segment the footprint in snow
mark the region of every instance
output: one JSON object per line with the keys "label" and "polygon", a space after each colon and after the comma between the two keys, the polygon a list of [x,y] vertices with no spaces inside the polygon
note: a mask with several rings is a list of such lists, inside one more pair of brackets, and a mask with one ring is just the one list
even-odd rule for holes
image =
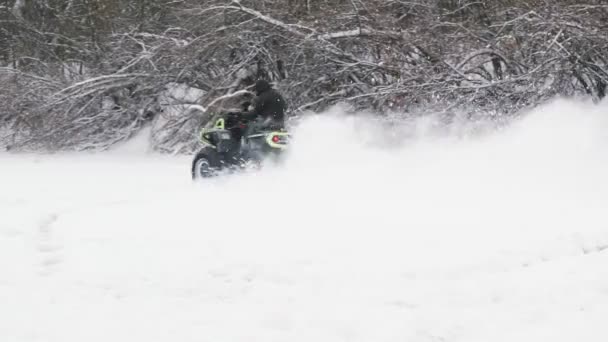
{"label": "footprint in snow", "polygon": [[41,266],[40,275],[47,276],[52,274],[57,266],[60,265],[63,259],[60,253],[62,248],[56,241],[56,234],[54,234],[53,225],[58,219],[58,214],[51,214],[40,222],[38,229],[38,240],[37,249],[42,259],[39,264]]}

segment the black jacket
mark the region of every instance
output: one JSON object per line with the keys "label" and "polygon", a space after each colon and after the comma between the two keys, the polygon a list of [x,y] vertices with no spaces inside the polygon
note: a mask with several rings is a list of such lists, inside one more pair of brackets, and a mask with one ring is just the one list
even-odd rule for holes
{"label": "black jacket", "polygon": [[276,90],[271,88],[267,83],[263,83],[260,87],[256,83],[256,89],[258,93],[257,97],[253,101],[253,110],[249,113],[254,119],[259,117],[263,119],[271,118],[273,122],[283,124],[285,119],[286,103],[284,99]]}

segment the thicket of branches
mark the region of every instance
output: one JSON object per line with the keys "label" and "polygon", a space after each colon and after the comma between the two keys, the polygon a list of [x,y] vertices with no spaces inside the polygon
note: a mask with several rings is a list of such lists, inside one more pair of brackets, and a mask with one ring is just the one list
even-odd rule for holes
{"label": "thicket of branches", "polygon": [[[193,135],[204,119],[200,112],[181,110],[180,104],[208,105],[213,100],[249,87],[258,77],[274,81],[289,101],[291,116],[306,110],[319,110],[341,101],[358,108],[414,114],[434,110],[449,112],[460,108],[495,115],[509,114],[559,95],[604,98],[608,81],[608,4],[603,0],[313,0],[67,0],[0,0],[0,146],[15,149],[44,150],[104,148],[127,138],[151,121],[157,150],[189,153],[194,145]],[[187,96],[174,89],[196,89]]]}

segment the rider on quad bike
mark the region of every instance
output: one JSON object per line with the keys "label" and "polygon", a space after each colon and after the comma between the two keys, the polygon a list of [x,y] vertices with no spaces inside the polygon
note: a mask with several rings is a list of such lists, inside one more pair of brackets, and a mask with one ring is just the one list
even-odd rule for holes
{"label": "rider on quad bike", "polygon": [[[215,175],[222,170],[241,169],[251,162],[257,166],[266,157],[279,157],[287,147],[290,135],[285,129],[284,115],[286,106],[283,97],[265,81],[261,80],[255,83],[256,96],[251,104],[244,102],[240,111],[224,112],[215,113],[201,131],[200,138],[203,146],[194,157],[192,164],[192,175],[194,179],[201,177],[206,178]],[[248,109],[253,104],[253,109]]]}
{"label": "rider on quad bike", "polygon": [[257,95],[253,100],[253,110],[244,112],[243,115],[248,120],[250,120],[248,132],[255,132],[262,129],[266,129],[283,130],[285,127],[285,117],[286,103],[282,95],[278,92],[265,80],[258,80],[255,84],[254,89]]}
{"label": "rider on quad bike", "polygon": [[[257,96],[253,99],[253,103],[246,101],[241,106],[242,112],[231,112],[227,113],[233,118],[240,121],[240,125],[228,125],[235,140],[240,141],[241,137],[253,134],[263,130],[285,130],[285,117],[286,103],[282,95],[272,87],[270,83],[264,80],[257,80],[254,86],[254,89]],[[253,109],[248,109],[253,105]]]}

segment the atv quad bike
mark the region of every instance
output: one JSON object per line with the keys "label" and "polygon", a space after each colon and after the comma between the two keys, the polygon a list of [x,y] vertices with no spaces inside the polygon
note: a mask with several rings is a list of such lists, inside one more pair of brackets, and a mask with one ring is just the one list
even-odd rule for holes
{"label": "atv quad bike", "polygon": [[260,131],[246,133],[249,122],[238,113],[229,112],[215,114],[201,130],[199,138],[203,146],[193,158],[191,170],[193,180],[215,176],[222,172],[232,172],[246,169],[250,167],[259,168],[264,160],[268,158],[278,159],[287,147],[290,135],[284,130],[265,129]]}

